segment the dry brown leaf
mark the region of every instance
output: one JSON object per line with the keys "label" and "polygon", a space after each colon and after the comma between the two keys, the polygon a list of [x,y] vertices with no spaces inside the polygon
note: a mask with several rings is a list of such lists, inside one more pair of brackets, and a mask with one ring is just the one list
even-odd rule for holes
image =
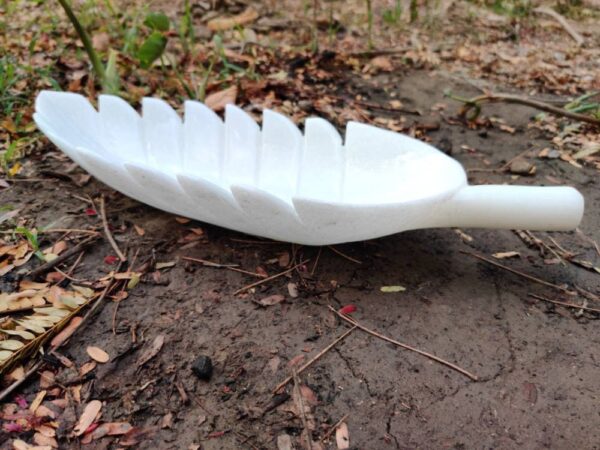
{"label": "dry brown leaf", "polygon": [[95,440],[101,438],[105,436],[109,436],[122,435],[127,433],[133,429],[132,425],[127,422],[112,422],[108,423],[104,423],[98,426],[91,434],[91,439]]}
{"label": "dry brown leaf", "polygon": [[237,15],[230,17],[221,17],[210,20],[207,24],[207,27],[212,31],[220,31],[230,29],[240,25],[244,25],[252,22],[258,18],[258,13],[251,7],[249,7],[241,13]]}
{"label": "dry brown leaf", "polygon": [[277,449],[280,450],[293,450],[293,447],[292,440],[290,435],[284,433],[277,436]]}
{"label": "dry brown leaf", "polygon": [[36,445],[41,446],[48,446],[52,448],[58,448],[58,444],[56,439],[53,437],[46,436],[43,434],[38,432],[34,434],[33,439]]}
{"label": "dry brown leaf", "polygon": [[7,380],[17,381],[21,380],[24,376],[25,373],[24,368],[22,365],[18,365],[20,366],[15,367],[11,372],[6,375]]}
{"label": "dry brown leaf", "polygon": [[146,349],[140,356],[136,364],[137,367],[140,367],[145,364],[155,356],[156,356],[163,346],[165,340],[165,336],[163,334],[159,334],[154,340],[151,346]]}
{"label": "dry brown leaf", "polygon": [[101,33],[94,33],[92,40],[93,47],[100,52],[104,52],[108,50],[110,43],[110,37],[108,33],[103,32]]}
{"label": "dry brown leaf", "polygon": [[336,430],[336,442],[338,450],[344,450],[350,448],[349,433],[347,425],[345,422],[342,422]]}
{"label": "dry brown leaf", "polygon": [[110,356],[105,351],[98,347],[94,346],[88,346],[86,349],[87,354],[94,360],[97,362],[101,363],[105,363],[109,361],[110,360]]}
{"label": "dry brown leaf", "polygon": [[84,364],[83,364],[79,370],[80,377],[81,376],[83,376],[96,368],[97,364],[95,361],[90,361]]}
{"label": "dry brown leaf", "polygon": [[145,230],[141,227],[137,225],[134,224],[134,228],[136,232],[139,236],[144,236],[145,234]]}
{"label": "dry brown leaf", "polygon": [[40,388],[45,389],[46,389],[54,385],[55,375],[54,373],[48,370],[47,370],[40,373],[40,380],[39,384]]}
{"label": "dry brown leaf", "polygon": [[305,359],[305,355],[301,354],[293,358],[287,363],[287,367],[290,368],[296,366],[297,366]]}
{"label": "dry brown leaf", "polygon": [[235,104],[238,92],[237,86],[232,86],[223,90],[212,93],[206,97],[204,102],[206,106],[210,108],[215,111],[220,111],[224,109],[227,104]]}
{"label": "dry brown leaf", "polygon": [[98,400],[91,400],[86,406],[73,432],[74,436],[81,436],[95,420],[97,416],[100,412],[102,408],[102,403]]}
{"label": "dry brown leaf", "polygon": [[78,316],[72,318],[67,326],[59,333],[53,338],[50,344],[51,348],[56,348],[62,345],[74,332],[78,327],[82,321],[82,318]]}
{"label": "dry brown leaf", "polygon": [[310,406],[316,406],[319,402],[319,401],[316,395],[313,390],[309,387],[305,385],[300,385],[299,387],[302,396]]}
{"label": "dry brown leaf", "polygon": [[162,417],[161,422],[161,428],[165,429],[166,428],[172,428],[173,422],[173,414],[170,412],[168,413]]}
{"label": "dry brown leaf", "polygon": [[502,252],[494,253],[492,256],[497,259],[504,259],[514,257],[519,257],[520,255],[520,253],[516,251],[509,251],[507,252]]}
{"label": "dry brown leaf", "polygon": [[390,58],[386,56],[378,56],[374,58],[368,63],[373,67],[379,69],[383,71],[389,72],[393,71],[393,66],[392,62]]}
{"label": "dry brown leaf", "polygon": [[134,427],[129,431],[127,432],[119,443],[120,445],[125,446],[134,446],[138,444],[142,441],[149,438],[153,435],[158,431],[158,427],[151,426],[151,427],[142,428],[140,427]]}
{"label": "dry brown leaf", "polygon": [[30,411],[35,414],[36,411],[41,404],[45,397],[47,392],[46,390],[41,390],[36,396],[32,402],[29,408]]}
{"label": "dry brown leaf", "polygon": [[298,296],[298,287],[296,283],[292,283],[292,282],[287,285],[289,295],[293,298],[297,298]]}
{"label": "dry brown leaf", "polygon": [[275,294],[270,296],[269,296],[257,301],[256,303],[260,304],[262,306],[270,306],[281,303],[285,300],[285,296],[280,294]]}

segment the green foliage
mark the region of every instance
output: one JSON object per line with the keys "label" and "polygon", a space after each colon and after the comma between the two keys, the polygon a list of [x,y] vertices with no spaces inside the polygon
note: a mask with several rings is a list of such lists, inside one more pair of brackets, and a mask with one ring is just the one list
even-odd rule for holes
{"label": "green foliage", "polygon": [[157,31],[153,31],[147,38],[139,49],[137,55],[139,61],[142,68],[149,68],[153,62],[162,56],[167,44],[167,38],[161,33]]}
{"label": "green foliage", "polygon": [[368,45],[369,49],[372,49],[373,47],[372,31],[373,27],[373,15],[372,4],[371,0],[366,0],[367,15],[367,19],[368,41]]}
{"label": "green foliage", "polygon": [[389,25],[397,25],[400,21],[402,13],[402,7],[401,0],[396,0],[395,5],[393,9],[384,10],[382,18],[385,23]]}
{"label": "green foliage", "polygon": [[512,17],[524,17],[530,15],[531,11],[534,6],[530,0],[471,0],[473,3],[482,5],[493,10],[496,14],[505,15]]}
{"label": "green foliage", "polygon": [[37,231],[29,229],[25,227],[17,227],[14,231],[15,234],[19,234],[25,236],[30,245],[35,252],[35,256],[40,260],[45,261],[44,255],[40,250],[40,248],[37,235]]}
{"label": "green foliage", "polygon": [[151,29],[155,31],[159,31],[164,32],[168,31],[170,27],[169,19],[165,14],[158,12],[152,12],[154,13],[149,13],[146,17],[144,21],[144,25]]}
{"label": "green foliage", "polygon": [[137,54],[137,58],[140,63],[141,67],[147,69],[158,59],[162,56],[166,48],[167,42],[167,38],[165,34],[169,29],[170,27],[169,19],[162,13],[149,13],[144,21],[144,25],[152,30],[149,36],[147,37],[138,50]]}
{"label": "green foliage", "polygon": [[12,141],[7,148],[2,154],[0,158],[0,164],[5,173],[10,174],[10,165],[12,161],[16,158],[17,154],[17,141]]}

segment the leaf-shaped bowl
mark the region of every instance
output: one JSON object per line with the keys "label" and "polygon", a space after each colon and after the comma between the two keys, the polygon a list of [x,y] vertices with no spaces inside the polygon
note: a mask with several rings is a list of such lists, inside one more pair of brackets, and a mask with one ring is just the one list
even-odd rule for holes
{"label": "leaf-shaped bowl", "polygon": [[355,122],[348,122],[344,141],[330,123],[320,118],[307,118],[303,134],[291,120],[276,112],[265,109],[261,127],[241,109],[227,104],[224,121],[204,104],[193,101],[185,102],[184,121],[163,99],[143,98],[141,117],[127,102],[116,96],[100,95],[98,112],[82,95],[42,90],[36,99],[34,120],[43,133],[78,164],[101,181],[131,197],[165,211],[251,234],[279,240],[311,245],[324,245],[375,238],[410,229],[434,227],[472,227],[565,230],[576,228],[582,218],[584,202],[579,192],[570,187],[468,186],[465,172],[459,163],[428,144],[402,134]]}

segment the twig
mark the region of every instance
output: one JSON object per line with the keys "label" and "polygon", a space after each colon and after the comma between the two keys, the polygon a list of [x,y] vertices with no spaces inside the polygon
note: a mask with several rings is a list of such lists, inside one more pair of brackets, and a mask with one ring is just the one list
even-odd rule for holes
{"label": "twig", "polygon": [[264,278],[264,276],[257,273],[248,271],[234,267],[234,265],[224,264],[215,263],[207,260],[196,258],[184,256],[183,255],[182,259],[199,263],[206,267],[223,268],[237,272],[253,276],[259,278]]}
{"label": "twig", "polygon": [[104,230],[107,239],[121,261],[125,262],[127,259],[123,253],[122,253],[114,239],[110,231],[107,219],[105,208],[105,201],[104,196],[101,196],[100,203],[100,212]]}
{"label": "twig", "polygon": [[[113,278],[107,285],[98,298],[87,312],[83,317],[79,325],[76,329],[77,330],[81,329],[83,324],[92,316],[112,288],[117,285],[118,281]],[[116,268],[115,273],[118,273],[122,265],[121,261]]]}
{"label": "twig", "polygon": [[321,255],[323,247],[321,246],[320,246],[316,257],[315,262],[311,271],[310,273],[312,277],[313,276],[315,272]]}
{"label": "twig", "polygon": [[405,55],[409,51],[414,49],[411,47],[399,47],[401,48],[381,49],[375,49],[364,51],[353,52],[345,54],[345,56],[362,57],[372,57],[384,55]]}
{"label": "twig", "polygon": [[23,376],[23,377],[15,381],[9,386],[0,393],[0,402],[4,401],[7,397],[11,394],[22,384],[42,366],[43,362],[44,361],[40,360],[29,369]]}
{"label": "twig", "polygon": [[[352,100],[352,103],[357,105],[367,107],[365,108],[373,109],[390,112],[399,113],[405,113],[413,115],[422,116],[423,114],[419,110],[403,108],[404,107],[393,107],[375,103],[368,102],[364,101]],[[337,97],[346,104],[348,100],[342,97]]]}
{"label": "twig", "polygon": [[362,262],[345,254],[331,245],[329,245],[328,248],[333,251],[333,252],[346,259],[357,264],[362,264]]}
{"label": "twig", "polygon": [[454,364],[434,355],[403,343],[388,337],[370,329],[362,325],[353,319],[339,312],[334,308],[328,304],[328,308],[345,321],[371,335],[400,347],[414,352],[433,360],[450,368],[466,376],[475,381],[478,381],[478,377],[466,370]]}
{"label": "twig", "polygon": [[[354,326],[342,334],[326,347],[319,352],[314,357],[299,368],[297,372],[299,374],[311,366],[324,355],[355,330],[357,326]],[[280,383],[273,389],[272,393],[276,394],[291,381],[292,381],[293,377],[289,376]]]}
{"label": "twig", "polygon": [[325,442],[331,435],[349,416],[349,414],[346,414],[337,422],[324,434],[320,440],[321,443]]}
{"label": "twig", "polygon": [[471,108],[476,108],[476,113],[473,118],[477,117],[481,103],[493,103],[502,102],[512,104],[519,104],[532,107],[542,111],[548,112],[560,116],[567,117],[571,119],[589,123],[597,126],[600,125],[600,120],[588,115],[580,114],[539,101],[516,95],[499,93],[489,93],[483,95],[470,98],[463,98],[450,94],[445,94],[451,98],[464,103],[463,109],[459,115],[465,116]]}
{"label": "twig", "polygon": [[592,308],[565,302],[553,300],[546,298],[529,292],[529,296],[543,301],[562,306],[567,307],[588,311],[598,313],[600,314],[600,309],[596,308]]}
{"label": "twig", "polygon": [[66,251],[53,260],[43,264],[35,269],[31,270],[28,275],[32,278],[35,278],[43,274],[74,255],[80,252],[100,236],[96,234],[91,236],[90,236],[72,248]]}
{"label": "twig", "polygon": [[304,433],[306,434],[306,444],[308,450],[312,450],[312,441],[308,427],[307,423],[306,414],[302,397],[302,394],[300,390],[300,385],[298,375],[296,369],[292,367],[292,375],[294,382],[294,396],[298,403],[301,421],[303,426]]}
{"label": "twig", "polygon": [[99,233],[98,232],[94,230],[78,229],[73,229],[57,228],[55,229],[49,229],[39,230],[37,234],[55,233],[76,233],[85,234],[96,235]]}
{"label": "twig", "polygon": [[580,47],[584,45],[584,38],[568,23],[564,17],[555,11],[550,8],[542,6],[540,6],[532,10],[535,12],[548,15],[555,19]]}
{"label": "twig", "polygon": [[270,281],[285,275],[295,270],[302,265],[306,264],[310,260],[305,260],[286,270],[275,275],[263,279],[256,282],[243,287],[235,291],[233,294],[234,295],[244,292],[252,288]]}
{"label": "twig", "polygon": [[577,295],[577,293],[568,289],[558,285],[541,279],[536,277],[506,266],[491,260],[475,253],[470,252],[461,250],[461,253],[466,254],[493,265],[535,282],[561,291],[567,294],[572,296]]}

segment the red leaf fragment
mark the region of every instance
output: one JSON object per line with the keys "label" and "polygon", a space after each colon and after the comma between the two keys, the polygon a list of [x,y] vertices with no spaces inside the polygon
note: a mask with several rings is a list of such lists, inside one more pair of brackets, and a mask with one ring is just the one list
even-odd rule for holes
{"label": "red leaf fragment", "polygon": [[99,424],[97,421],[96,423],[92,423],[92,424],[88,426],[84,432],[84,434],[87,434],[92,432],[98,428]]}
{"label": "red leaf fragment", "polygon": [[12,433],[20,433],[26,430],[24,428],[21,424],[14,422],[9,422],[11,423],[6,423],[3,425],[3,429],[7,432]]}
{"label": "red leaf fragment", "polygon": [[346,314],[346,315],[354,313],[357,309],[358,308],[354,305],[350,304],[351,305],[347,305],[341,308],[339,311],[342,314]]}
{"label": "red leaf fragment", "polygon": [[21,395],[17,395],[14,399],[18,406],[23,409],[28,408],[28,403],[26,399]]}
{"label": "red leaf fragment", "polygon": [[104,263],[108,265],[112,265],[116,263],[118,259],[118,257],[114,255],[107,255],[104,259]]}
{"label": "red leaf fragment", "polygon": [[98,214],[96,210],[92,208],[88,208],[85,210],[85,214],[88,216],[97,216]]}
{"label": "red leaf fragment", "polygon": [[214,431],[216,432],[212,432],[206,437],[209,439],[219,438],[223,436],[227,432],[223,431]]}

